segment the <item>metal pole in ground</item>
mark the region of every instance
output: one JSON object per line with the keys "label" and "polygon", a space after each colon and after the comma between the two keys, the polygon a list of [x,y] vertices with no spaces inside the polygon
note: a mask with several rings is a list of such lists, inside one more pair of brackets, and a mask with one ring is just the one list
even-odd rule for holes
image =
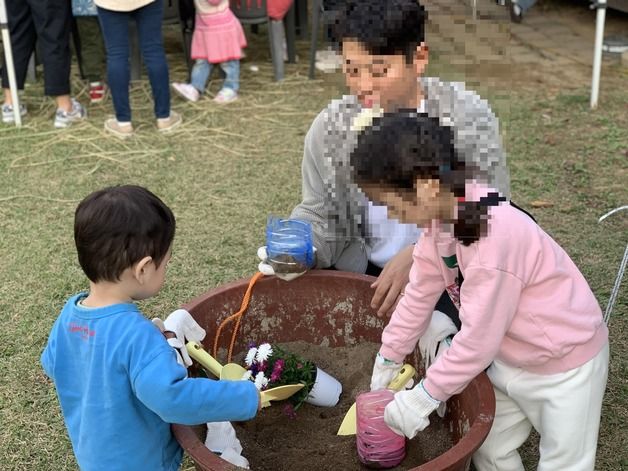
{"label": "metal pole in ground", "polygon": [[5,64],[9,81],[9,86],[11,94],[13,106],[14,120],[17,127],[21,127],[21,117],[17,83],[16,79],[9,30],[8,23],[5,0],[0,0],[0,28],[2,35],[2,39],[5,58]]}
{"label": "metal pole in ground", "polygon": [[607,0],[594,0],[591,7],[597,9],[596,24],[593,65],[591,92],[591,109],[596,109],[598,102],[601,70],[602,52],[607,2]]}

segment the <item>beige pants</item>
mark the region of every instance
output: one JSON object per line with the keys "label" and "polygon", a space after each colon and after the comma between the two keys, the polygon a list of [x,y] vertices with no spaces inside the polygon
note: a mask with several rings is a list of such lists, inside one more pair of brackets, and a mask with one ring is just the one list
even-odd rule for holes
{"label": "beige pants", "polygon": [[585,364],[568,372],[552,375],[537,375],[495,360],[487,372],[493,384],[496,397],[496,409],[494,423],[484,443],[472,458],[477,471],[525,471],[517,449],[525,442],[533,426],[540,436],[538,471],[594,471],[602,401],[608,374],[609,348],[607,344],[596,356]]}

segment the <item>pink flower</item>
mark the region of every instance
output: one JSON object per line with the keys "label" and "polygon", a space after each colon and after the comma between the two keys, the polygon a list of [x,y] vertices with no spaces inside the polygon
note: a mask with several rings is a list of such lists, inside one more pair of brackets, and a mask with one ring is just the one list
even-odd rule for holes
{"label": "pink flower", "polygon": [[267,366],[267,362],[263,361],[265,362],[262,362],[258,363],[258,370],[262,372],[264,372],[266,370]]}
{"label": "pink flower", "polygon": [[283,370],[285,363],[286,362],[282,359],[278,359],[275,363],[273,367],[273,370],[271,374],[270,379],[271,382],[275,382],[279,380],[281,378],[281,374]]}
{"label": "pink flower", "polygon": [[303,367],[304,366],[300,363],[297,363],[296,367],[298,368],[296,369],[302,369]]}
{"label": "pink flower", "polygon": [[292,404],[287,404],[283,409],[284,414],[288,416],[290,419],[294,420],[298,417],[297,416],[296,412]]}

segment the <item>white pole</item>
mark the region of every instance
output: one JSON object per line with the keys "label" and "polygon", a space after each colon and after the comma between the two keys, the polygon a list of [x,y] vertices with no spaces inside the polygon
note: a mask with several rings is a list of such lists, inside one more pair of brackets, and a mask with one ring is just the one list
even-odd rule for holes
{"label": "white pole", "polygon": [[597,9],[596,24],[593,65],[591,92],[591,108],[594,109],[597,107],[598,101],[600,82],[603,40],[607,0],[594,0],[592,7]]}
{"label": "white pole", "polygon": [[2,38],[5,57],[5,64],[9,81],[9,86],[12,98],[14,117],[16,126],[20,128],[22,124],[17,84],[15,73],[10,37],[6,9],[5,0],[0,0],[0,28],[2,32]]}

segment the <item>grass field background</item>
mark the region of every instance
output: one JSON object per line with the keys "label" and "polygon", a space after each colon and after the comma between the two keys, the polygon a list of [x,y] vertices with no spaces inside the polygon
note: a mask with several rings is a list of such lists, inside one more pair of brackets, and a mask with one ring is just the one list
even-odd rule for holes
{"label": "grass field background", "polygon": [[[343,93],[339,76],[331,75],[307,81],[305,60],[288,68],[285,82],[273,83],[270,64],[265,59],[266,40],[261,37],[248,54],[261,60],[245,59],[243,65],[241,100],[223,108],[206,98],[193,105],[173,97],[173,108],[184,115],[185,125],[169,137],[155,132],[149,88],[145,81],[133,85],[132,95],[137,137],[124,143],[103,133],[102,122],[111,111],[111,101],[90,108],[89,121],[60,132],[52,128],[53,109],[50,101],[42,98],[41,84],[29,87],[24,96],[30,112],[22,129],[0,126],[0,311],[3,317],[0,332],[0,467],[4,470],[70,470],[76,467],[54,391],[41,370],[38,360],[54,320],[67,297],[88,286],[76,260],[72,236],[73,212],[78,202],[91,191],[108,185],[130,183],[144,185],[159,195],[175,212],[178,228],[166,285],[160,295],[140,305],[148,316],[163,316],[196,295],[222,283],[253,274],[257,267],[256,248],[263,243],[267,214],[287,215],[300,198],[300,165],[304,136],[313,118],[333,98]],[[601,98],[602,107],[594,113],[589,111],[587,89],[548,95],[542,90],[519,92],[503,88],[481,90],[499,116],[511,172],[513,201],[533,212],[542,226],[567,250],[584,274],[604,308],[627,240],[628,213],[617,215],[598,225],[597,218],[607,211],[628,202],[628,104],[624,87],[604,87]],[[628,435],[627,296],[624,281],[611,322],[611,368],[603,412],[597,470],[628,470]],[[180,56],[171,59],[173,80],[186,79]],[[531,467],[535,457],[534,438],[525,447],[526,463]],[[435,63],[431,69],[448,78],[447,67]],[[82,90],[79,99],[86,101],[84,85],[75,78],[75,89]],[[305,59],[307,47],[301,44],[298,53]],[[257,74],[248,69],[254,62],[261,69]],[[215,79],[211,91],[219,90]]]}

